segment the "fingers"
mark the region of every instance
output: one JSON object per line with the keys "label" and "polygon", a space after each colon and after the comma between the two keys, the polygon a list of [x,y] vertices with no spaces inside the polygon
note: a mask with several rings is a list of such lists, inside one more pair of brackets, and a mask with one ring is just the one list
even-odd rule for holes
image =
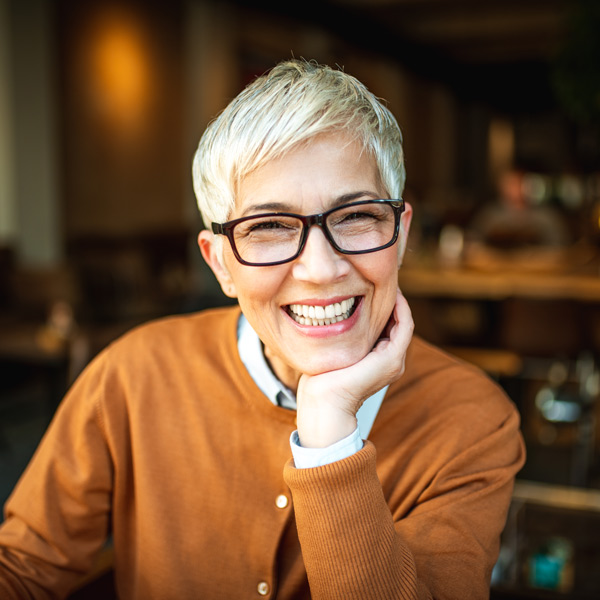
{"label": "fingers", "polygon": [[397,291],[396,302],[393,313],[395,320],[395,324],[392,328],[391,337],[398,343],[405,353],[411,340],[414,329],[414,323],[409,305],[399,288]]}
{"label": "fingers", "polygon": [[414,324],[411,311],[406,300],[398,288],[396,296],[396,301],[391,315],[379,341],[393,341],[400,351],[403,346],[405,351],[410,342],[414,328]]}

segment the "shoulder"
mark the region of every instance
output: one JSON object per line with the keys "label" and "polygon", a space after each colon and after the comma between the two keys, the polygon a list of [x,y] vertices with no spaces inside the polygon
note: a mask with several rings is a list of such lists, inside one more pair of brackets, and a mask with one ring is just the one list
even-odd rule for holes
{"label": "shoulder", "polygon": [[111,344],[107,349],[107,353],[111,355],[134,352],[139,357],[139,353],[148,354],[154,352],[160,353],[177,350],[179,355],[184,357],[186,351],[218,346],[229,343],[235,338],[239,312],[238,307],[228,307],[207,310],[195,313],[165,317],[137,326],[126,333]]}
{"label": "shoulder", "polygon": [[237,306],[203,311],[199,313],[161,318],[136,327],[112,342],[91,361],[74,383],[68,395],[94,403],[106,411],[113,412],[120,406],[130,405],[138,401],[147,406],[169,394],[186,394],[190,390],[198,387],[198,380],[205,382],[208,376],[217,376],[225,369],[234,370],[237,366],[237,324],[239,313]]}
{"label": "shoulder", "polygon": [[434,411],[438,414],[445,414],[469,415],[469,419],[476,419],[479,414],[488,421],[502,421],[517,412],[516,408],[503,389],[483,371],[474,365],[470,364],[415,336],[412,341],[407,354],[405,375],[393,386],[393,391],[408,404],[412,401],[425,410]]}
{"label": "shoulder", "polygon": [[122,381],[142,378],[149,380],[158,377],[170,376],[175,370],[179,372],[197,370],[203,365],[209,368],[211,363],[216,361],[225,362],[233,356],[237,356],[237,324],[240,312],[238,307],[229,307],[207,310],[202,312],[161,318],[135,327],[112,342],[93,359],[78,379],[104,381]]}
{"label": "shoulder", "polygon": [[470,453],[469,461],[474,464],[488,456],[490,465],[521,460],[520,416],[515,405],[499,385],[479,369],[416,337],[411,343],[407,356],[405,373],[398,381],[391,385],[381,409],[381,417],[376,420],[373,431],[377,436],[378,450],[391,457],[402,446],[416,461],[416,455],[421,456],[425,470],[436,464],[434,471],[442,469],[444,464],[465,452]]}

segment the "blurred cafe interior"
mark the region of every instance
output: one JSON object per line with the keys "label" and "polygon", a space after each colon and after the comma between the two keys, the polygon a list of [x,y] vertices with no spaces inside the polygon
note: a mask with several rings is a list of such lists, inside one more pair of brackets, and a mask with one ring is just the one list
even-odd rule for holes
{"label": "blurred cafe interior", "polygon": [[198,0],[0,0],[0,503],[4,501],[31,456],[65,390],[90,359],[111,340],[138,323],[167,314],[187,312],[228,302],[200,257],[195,240],[201,225],[191,187],[191,158],[204,127],[246,83],[282,59],[296,56],[343,67],[386,101],[403,129],[408,178],[405,196],[415,209],[409,249],[398,280],[412,307],[418,334],[484,369],[505,388],[520,410],[529,459],[518,477],[492,585],[492,598],[600,598],[600,401],[600,35],[600,2],[593,0],[309,0],[293,3]]}

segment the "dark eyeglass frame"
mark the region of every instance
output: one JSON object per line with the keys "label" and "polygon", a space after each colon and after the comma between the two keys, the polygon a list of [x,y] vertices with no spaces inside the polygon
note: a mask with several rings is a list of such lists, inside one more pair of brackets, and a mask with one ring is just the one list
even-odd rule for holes
{"label": "dark eyeglass frame", "polygon": [[[262,213],[236,219],[223,223],[212,222],[211,227],[214,234],[227,236],[235,257],[242,264],[248,266],[274,266],[290,262],[298,258],[304,249],[310,228],[315,225],[321,228],[326,238],[334,249],[339,253],[349,255],[366,254],[382,250],[393,245],[398,238],[400,225],[400,216],[405,210],[404,199],[375,199],[363,200],[337,206],[322,213],[310,215],[301,215],[293,213],[281,212]],[[303,227],[298,246],[297,252],[291,257],[279,261],[260,263],[250,262],[243,259],[236,248],[233,231],[237,224],[260,217],[275,217],[277,216],[293,217],[301,221]],[[394,233],[390,242],[375,248],[364,250],[344,250],[337,245],[326,224],[326,220],[329,215],[339,210],[374,203],[382,203],[389,204],[394,210]]]}

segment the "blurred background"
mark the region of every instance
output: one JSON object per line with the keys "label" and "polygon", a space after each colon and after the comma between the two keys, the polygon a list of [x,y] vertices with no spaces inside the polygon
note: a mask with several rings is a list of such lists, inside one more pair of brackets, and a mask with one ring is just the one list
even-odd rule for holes
{"label": "blurred background", "polygon": [[120,333],[147,319],[226,303],[194,243],[201,225],[192,192],[191,159],[203,129],[244,85],[282,59],[300,57],[343,67],[385,100],[403,129],[408,178],[405,197],[415,210],[410,246],[399,281],[412,306],[419,335],[482,367],[505,388],[521,411],[529,461],[520,473],[494,577],[494,598],[597,598],[600,591],[600,441],[596,429],[599,389],[600,309],[600,2],[593,0],[329,0],[288,3],[198,0],[0,0],[0,502],[4,501],[28,461],[68,385],[93,356]]}

